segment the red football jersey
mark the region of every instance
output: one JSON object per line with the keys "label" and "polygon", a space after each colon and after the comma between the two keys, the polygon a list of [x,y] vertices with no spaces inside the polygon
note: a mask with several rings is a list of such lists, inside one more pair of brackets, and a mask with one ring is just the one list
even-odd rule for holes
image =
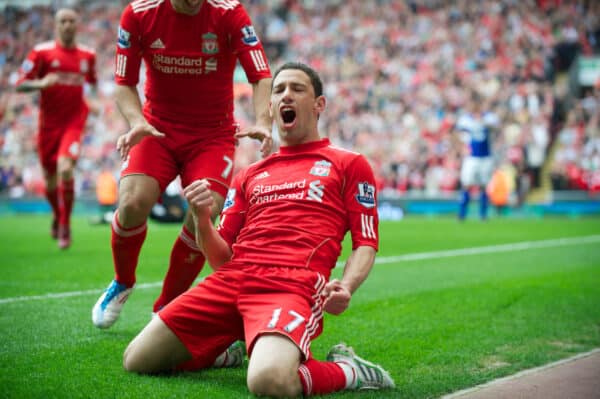
{"label": "red football jersey", "polygon": [[248,14],[237,0],[205,0],[198,14],[191,16],[176,12],[169,0],[138,0],[128,4],[121,17],[116,54],[115,77],[117,84],[132,86],[138,84],[141,59],[145,61],[146,71],[144,113],[156,116],[164,121],[172,121],[192,128],[200,123],[204,126],[228,126],[233,122],[233,79],[236,62],[238,58],[249,80],[253,83],[271,75],[263,47],[255,32]]}
{"label": "red football jersey", "polygon": [[378,218],[374,174],[365,156],[332,146],[328,139],[296,146],[283,147],[276,153],[242,171],[235,177],[227,196],[218,231],[233,249],[232,261],[280,266],[304,267],[318,271],[328,277],[340,254],[342,241],[346,232],[351,231],[353,249],[365,245],[378,249]]}
{"label": "red football jersey", "polygon": [[57,73],[59,77],[59,83],[41,91],[39,121],[41,128],[53,128],[63,126],[75,118],[79,120],[83,112],[88,113],[88,108],[83,96],[83,83],[87,82],[95,85],[97,81],[95,65],[96,57],[94,50],[79,44],[72,48],[65,48],[55,41],[50,41],[35,46],[21,66],[17,86],[25,80],[40,79],[50,73]]}

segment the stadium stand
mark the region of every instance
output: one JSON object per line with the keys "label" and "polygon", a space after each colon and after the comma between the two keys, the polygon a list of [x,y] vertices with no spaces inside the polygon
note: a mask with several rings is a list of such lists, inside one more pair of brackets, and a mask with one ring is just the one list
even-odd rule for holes
{"label": "stadium stand", "polygon": [[[335,145],[363,152],[374,165],[382,194],[393,197],[421,195],[430,198],[452,196],[458,186],[460,154],[450,143],[455,121],[474,90],[483,98],[485,107],[498,116],[501,128],[494,141],[495,164],[513,179],[512,205],[549,198],[548,193],[560,190],[583,190],[591,195],[600,192],[600,85],[569,87],[568,74],[578,56],[591,56],[600,50],[600,2],[551,0],[455,2],[406,0],[348,1],[250,0],[245,3],[266,46],[272,67],[288,60],[303,60],[320,70],[327,84],[326,96],[344,101],[331,101],[321,126]],[[0,17],[0,193],[11,196],[40,195],[42,178],[33,149],[37,111],[32,98],[11,91],[19,65],[33,44],[52,37],[52,9],[47,5],[25,7],[25,3],[3,2]],[[115,148],[116,137],[127,129],[112,100],[114,43],[122,1],[67,1],[79,5],[83,21],[79,40],[97,49],[99,90],[102,107],[98,115],[89,118],[79,170],[78,193],[93,193],[100,164],[111,163],[117,171],[120,163]],[[236,116],[242,125],[252,119],[249,92],[241,80],[236,87]],[[238,149],[236,169],[256,160],[259,154],[254,143],[243,141]]]}

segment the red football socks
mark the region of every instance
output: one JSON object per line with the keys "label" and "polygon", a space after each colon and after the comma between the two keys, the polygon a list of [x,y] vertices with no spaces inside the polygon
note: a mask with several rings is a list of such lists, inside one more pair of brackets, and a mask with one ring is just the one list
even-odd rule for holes
{"label": "red football socks", "polygon": [[53,213],[53,217],[58,223],[59,215],[58,190],[55,188],[51,190],[47,189],[46,187],[45,195],[51,207]]}
{"label": "red football socks", "polygon": [[164,280],[161,294],[154,304],[153,310],[156,312],[190,287],[202,269],[205,261],[204,255],[200,250],[195,241],[194,235],[184,225],[180,234],[176,240],[171,251],[169,268]]}
{"label": "red football socks", "polygon": [[118,212],[116,212],[111,227],[111,244],[116,277],[115,277],[118,282],[131,288],[135,283],[136,279],[135,273],[141,248],[147,233],[147,226],[146,222],[139,226],[127,229],[123,228],[118,221]]}
{"label": "red football socks", "polygon": [[339,391],[345,389],[347,385],[347,379],[345,373],[339,365],[333,362],[326,362],[313,359],[309,359],[300,365],[298,371],[303,389],[304,396],[325,394]]}
{"label": "red football socks", "polygon": [[67,228],[70,224],[70,217],[72,212],[74,200],[74,181],[73,179],[64,181],[59,182],[58,189],[59,221],[59,225]]}

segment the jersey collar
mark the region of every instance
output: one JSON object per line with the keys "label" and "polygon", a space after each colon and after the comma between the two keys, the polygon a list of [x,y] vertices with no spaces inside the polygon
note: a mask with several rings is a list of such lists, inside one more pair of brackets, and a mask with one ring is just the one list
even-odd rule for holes
{"label": "jersey collar", "polygon": [[284,146],[280,147],[280,154],[291,154],[309,151],[315,150],[326,147],[330,145],[330,141],[327,137],[317,141],[314,141],[297,145],[289,146]]}

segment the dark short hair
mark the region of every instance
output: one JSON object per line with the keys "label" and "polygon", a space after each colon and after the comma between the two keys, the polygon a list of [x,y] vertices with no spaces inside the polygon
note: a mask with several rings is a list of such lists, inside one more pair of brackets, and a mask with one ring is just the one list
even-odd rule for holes
{"label": "dark short hair", "polygon": [[307,65],[299,62],[287,62],[279,67],[275,72],[273,76],[273,83],[280,72],[284,70],[301,70],[309,76],[316,97],[323,95],[323,85],[321,80],[318,74],[314,69]]}

